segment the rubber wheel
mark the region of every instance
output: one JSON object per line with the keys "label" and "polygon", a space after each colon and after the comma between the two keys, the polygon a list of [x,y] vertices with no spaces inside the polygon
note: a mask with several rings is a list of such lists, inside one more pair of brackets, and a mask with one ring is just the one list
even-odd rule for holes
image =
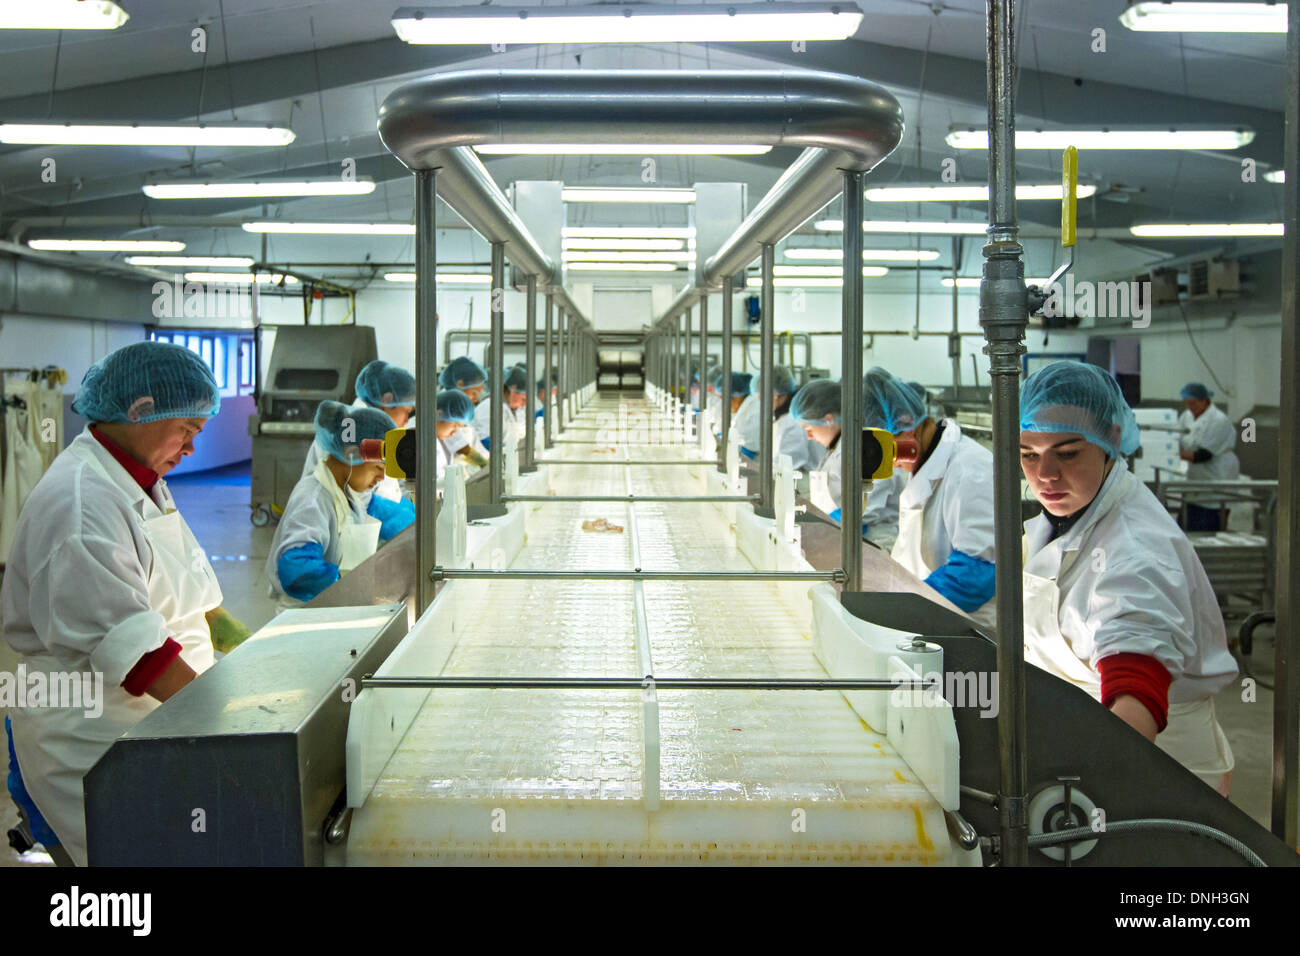
{"label": "rubber wheel", "polygon": [[271,513],[269,508],[264,504],[258,506],[251,511],[250,516],[251,523],[256,527],[265,527],[270,523]]}

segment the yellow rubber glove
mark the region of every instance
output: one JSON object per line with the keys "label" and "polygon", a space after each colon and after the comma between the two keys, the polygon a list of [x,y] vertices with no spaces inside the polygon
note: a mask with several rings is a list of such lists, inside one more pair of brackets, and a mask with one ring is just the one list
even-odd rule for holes
{"label": "yellow rubber glove", "polygon": [[222,653],[229,653],[252,634],[251,630],[222,607],[219,607],[205,613],[209,628],[212,643],[215,650]]}

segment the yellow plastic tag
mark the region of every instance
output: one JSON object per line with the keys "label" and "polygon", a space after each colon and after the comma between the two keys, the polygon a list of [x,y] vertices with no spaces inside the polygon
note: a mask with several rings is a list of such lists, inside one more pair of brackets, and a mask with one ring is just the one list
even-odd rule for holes
{"label": "yellow plastic tag", "polygon": [[1063,193],[1061,217],[1061,243],[1063,247],[1074,247],[1076,242],[1077,206],[1077,149],[1071,145],[1064,150],[1062,161],[1062,177]]}

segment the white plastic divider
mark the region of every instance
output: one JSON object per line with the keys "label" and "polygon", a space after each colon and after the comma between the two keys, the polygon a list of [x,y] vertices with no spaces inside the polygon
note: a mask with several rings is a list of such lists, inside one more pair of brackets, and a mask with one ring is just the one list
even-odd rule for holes
{"label": "white plastic divider", "polygon": [[[660,761],[661,753],[658,696],[652,680],[648,680],[642,691],[643,777],[643,795],[646,811],[658,811],[660,804],[661,774]],[[636,579],[633,583],[636,644],[639,669],[643,678],[650,678],[653,673],[653,663],[644,594],[644,582]],[[627,505],[629,531],[630,553],[633,569],[642,568],[635,501]],[[633,493],[631,466],[624,466],[625,491],[629,496]],[[626,446],[623,450],[625,460],[630,455]]]}

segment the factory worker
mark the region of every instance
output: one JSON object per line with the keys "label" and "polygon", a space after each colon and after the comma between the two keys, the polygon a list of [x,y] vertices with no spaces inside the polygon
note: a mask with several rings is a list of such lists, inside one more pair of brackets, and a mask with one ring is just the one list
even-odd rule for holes
{"label": "factory worker", "polygon": [[[1180,438],[1180,459],[1188,462],[1186,476],[1188,480],[1203,481],[1235,480],[1241,472],[1235,450],[1236,432],[1232,422],[1210,400],[1213,394],[1202,383],[1194,382],[1186,385],[1180,393],[1185,409],[1178,421],[1183,434]],[[1221,531],[1221,501],[1212,495],[1191,496],[1187,505],[1187,531]]]}
{"label": "factory worker", "polygon": [[[503,409],[503,422],[508,433],[513,435],[516,442],[522,438],[525,429],[527,374],[526,369],[520,364],[507,369],[502,387]],[[476,406],[473,425],[480,442],[486,450],[491,451],[491,397],[484,397]]]}
{"label": "factory worker", "polygon": [[[468,356],[461,356],[451,361],[443,370],[439,378],[439,384],[442,389],[458,389],[465,393],[475,405],[479,402],[486,388],[487,374],[480,364]],[[477,465],[485,464],[488,450],[478,441],[479,437],[472,423],[467,427],[459,430],[449,439],[447,447],[450,452],[461,455]]]}
{"label": "factory worker", "polygon": [[415,521],[414,504],[408,500],[396,502],[368,494],[384,475],[382,461],[365,462],[359,449],[363,440],[384,438],[393,421],[380,410],[324,400],[315,415],[316,441],[327,453],[314,472],[295,484],[273,539],[267,562],[267,573],[271,583],[270,595],[282,609],[308,602],[375,552],[379,543],[388,540]]}
{"label": "factory worker", "polygon": [[[374,360],[363,367],[354,384],[358,405],[381,409],[392,419],[394,428],[406,427],[415,412],[416,380],[408,371],[380,360]],[[402,497],[402,488],[398,479],[385,476],[374,489],[373,493],[392,501],[399,501]],[[321,445],[313,440],[306,457],[301,477],[311,475],[326,453]]]}
{"label": "factory worker", "polygon": [[1238,669],[1228,650],[1224,623],[1209,580],[1191,544],[1156,497],[1128,469],[1123,457],[1138,447],[1138,426],[1115,381],[1100,368],[1077,362],[1056,362],[1037,371],[1021,387],[1021,450],[1022,471],[1045,512],[1027,523],[1024,575],[1025,656],[1028,661],[1082,688],[1208,784],[1226,795],[1233,763],[1232,751],[1215,717],[1213,695],[1235,678]]}
{"label": "factory worker", "polygon": [[439,392],[436,402],[437,474],[440,479],[456,451],[448,448],[453,436],[461,429],[472,426],[475,414],[475,407],[466,394],[458,389],[445,389]]}
{"label": "factory worker", "polygon": [[706,388],[705,417],[709,428],[716,436],[720,427],[721,417],[721,392],[722,372],[720,367],[710,374]]}
{"label": "factory worker", "polygon": [[[814,471],[825,474],[825,483],[812,481],[811,501],[835,520],[840,520],[842,463],[840,442],[841,432],[841,389],[839,380],[818,379],[802,387],[791,402],[790,415],[804,430],[809,439],[828,449],[829,453]],[[907,482],[908,471],[896,466],[891,478],[874,481],[868,495],[862,523],[862,535],[885,549],[891,548],[898,535],[899,498]]]}
{"label": "factory worker", "polygon": [[87,864],[83,778],[115,739],[212,665],[219,630],[237,623],[221,608],[222,594],[216,576],[161,477],[194,452],[193,439],[220,408],[219,390],[209,369],[198,356],[181,346],[143,341],[118,349],[92,366],[83,379],[72,407],[91,423],[56,459],[32,491],[21,512],[0,595],[5,639],[31,674],[71,674],[102,679],[102,714],[75,705],[12,708],[12,746],[17,765],[10,766],[10,783],[34,832],[57,859]]}
{"label": "factory worker", "polygon": [[[796,389],[792,373],[785,365],[775,364],[773,368],[772,383],[774,423],[774,455],[783,454],[790,455],[795,470],[806,470],[816,467],[825,456],[825,448],[805,435],[804,431],[789,415],[790,401]],[[755,383],[754,394],[747,398],[737,414],[737,424],[741,453],[751,459],[757,459],[760,439],[759,426],[761,389],[766,386],[758,379]],[[745,414],[746,406],[752,406],[749,414]]]}
{"label": "factory worker", "polygon": [[900,497],[898,536],[891,553],[893,558],[978,622],[990,627],[995,625],[994,591],[995,579],[993,460],[991,452],[964,434],[957,423],[949,418],[938,422],[927,416],[921,399],[911,387],[880,366],[869,370],[863,380],[863,426],[884,429],[917,443],[916,461],[902,464],[911,474]]}

